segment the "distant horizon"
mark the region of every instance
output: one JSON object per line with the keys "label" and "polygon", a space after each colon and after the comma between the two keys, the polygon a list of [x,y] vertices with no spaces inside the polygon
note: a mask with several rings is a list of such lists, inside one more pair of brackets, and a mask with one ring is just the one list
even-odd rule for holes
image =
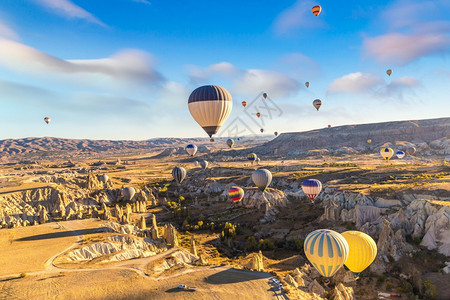
{"label": "distant horizon", "polygon": [[[176,137],[172,136],[162,137],[156,137],[145,139],[136,140],[132,139],[99,139],[77,138],[66,137],[46,136],[39,137],[35,136],[27,136],[29,137],[12,138],[0,139],[0,141],[9,140],[35,139],[52,138],[58,139],[79,140],[104,141],[127,141],[142,142],[160,139],[179,139],[183,140],[202,139],[209,142],[209,136],[187,137]],[[371,125],[385,123],[405,122],[416,121],[423,121],[445,119],[450,119],[450,116],[448,117],[429,118],[423,119],[410,119],[404,120],[388,121],[368,123],[346,124],[342,125],[332,126],[332,128],[349,126],[360,125]],[[256,139],[260,138],[262,139],[272,137],[274,139],[277,137],[272,134],[258,134],[258,136],[250,135],[243,135],[238,137],[244,137],[246,138],[251,137]],[[280,132],[279,131],[278,135],[292,133],[304,133],[324,129],[329,129],[326,127],[322,127],[304,131]],[[221,136],[219,137],[215,137],[215,139],[225,140],[229,138],[236,138],[234,137],[225,137]]]}

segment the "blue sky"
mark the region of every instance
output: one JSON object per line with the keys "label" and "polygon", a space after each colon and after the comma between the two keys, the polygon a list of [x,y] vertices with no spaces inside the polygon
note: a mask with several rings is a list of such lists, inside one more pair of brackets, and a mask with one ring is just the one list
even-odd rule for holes
{"label": "blue sky", "polygon": [[[187,98],[192,90],[203,84],[218,84],[229,90],[234,100],[233,111],[224,127],[245,114],[240,104],[242,100],[250,101],[263,91],[283,110],[282,116],[265,120],[265,132],[293,132],[339,125],[450,116],[450,4],[448,0],[425,1],[214,1],[78,0],[1,0],[0,5],[0,111],[0,139],[34,136],[104,139],[145,139],[157,137],[193,137],[206,135],[188,113]],[[311,12],[311,6],[322,5],[322,13],[316,18]],[[320,98],[323,104],[319,112],[315,111],[311,101]],[[43,122],[45,115],[53,119],[49,126]],[[394,73],[389,77],[384,73],[390,67]],[[252,123],[252,130],[259,131],[259,127]],[[308,89],[304,85],[305,81],[312,83]]]}

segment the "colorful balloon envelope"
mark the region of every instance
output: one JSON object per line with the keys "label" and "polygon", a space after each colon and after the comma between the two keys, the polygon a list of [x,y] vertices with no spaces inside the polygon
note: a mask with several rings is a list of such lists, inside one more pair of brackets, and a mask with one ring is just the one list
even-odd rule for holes
{"label": "colorful balloon envelope", "polygon": [[197,88],[193,91],[189,97],[188,104],[189,111],[194,119],[205,131],[211,139],[213,134],[217,133],[220,128],[230,114],[232,109],[232,98],[228,91],[222,87],[214,85],[208,85]]}
{"label": "colorful balloon envelope", "polygon": [[312,8],[312,13],[317,17],[321,12],[321,6],[319,5],[317,5]]}
{"label": "colorful balloon envelope", "polygon": [[245,108],[247,104],[247,102],[246,101],[242,101],[242,106]]}
{"label": "colorful balloon envelope", "polygon": [[305,85],[308,89],[310,84],[309,82],[305,82]]}
{"label": "colorful balloon envelope", "polygon": [[232,148],[235,143],[233,139],[228,139],[226,142],[229,147]]}
{"label": "colorful balloon envelope", "polygon": [[331,128],[331,125],[328,125],[328,128]]}
{"label": "colorful balloon envelope", "polygon": [[48,125],[51,121],[51,118],[49,117],[45,117],[44,120]]}
{"label": "colorful balloon envelope", "polygon": [[196,154],[197,150],[198,149],[196,145],[192,144],[190,144],[186,146],[186,150],[188,154],[192,157]]}
{"label": "colorful balloon envelope", "polygon": [[278,132],[275,131],[274,134],[276,136],[278,136]]}
{"label": "colorful balloon envelope", "polygon": [[313,101],[313,105],[316,109],[318,111],[322,104],[321,100],[319,99],[317,99]]}
{"label": "colorful balloon envelope", "polygon": [[346,267],[356,275],[358,275],[368,267],[369,267],[376,257],[377,253],[377,246],[374,240],[368,235],[362,232],[358,231],[346,231],[341,234],[347,242],[349,247],[349,252],[348,257],[345,263]]}
{"label": "colorful balloon envelope", "polygon": [[263,97],[265,100],[268,96],[268,94],[267,93],[263,93]]}
{"label": "colorful balloon envelope", "polygon": [[234,186],[230,188],[228,193],[229,195],[229,196],[234,203],[238,202],[242,200],[244,196],[244,191],[243,189],[239,187]]}
{"label": "colorful balloon envelope", "polygon": [[397,151],[396,154],[397,158],[401,159],[405,156],[405,152],[403,151]]}
{"label": "colorful balloon envelope", "polygon": [[348,258],[349,250],[349,246],[345,238],[340,234],[332,230],[326,229],[321,229],[311,232],[306,238],[304,244],[304,251],[308,260],[321,275],[325,277],[331,277],[342,267]]}
{"label": "colorful balloon envelope", "polygon": [[389,68],[386,72],[386,73],[389,77],[392,73],[392,70],[390,69]]}
{"label": "colorful balloon envelope", "polygon": [[389,148],[384,148],[382,149],[381,149],[380,153],[383,158],[387,161],[392,157],[394,153],[393,149]]}
{"label": "colorful balloon envelope", "polygon": [[368,139],[367,142],[368,143],[370,144],[372,141],[371,139]]}
{"label": "colorful balloon envelope", "polygon": [[258,112],[257,111],[256,115],[258,118],[262,115]]}
{"label": "colorful balloon envelope", "polygon": [[270,184],[272,180],[272,174],[269,170],[265,169],[258,169],[253,172],[252,176],[252,180],[257,187],[263,192],[265,191],[265,190]]}
{"label": "colorful balloon envelope", "polygon": [[248,153],[247,160],[251,161],[252,165],[253,163],[257,158],[257,155],[254,153],[250,153],[249,155]]}
{"label": "colorful balloon envelope", "polygon": [[308,180],[304,180],[301,185],[303,191],[308,198],[313,202],[315,198],[319,195],[322,189],[322,184],[319,180],[313,179],[306,179]]}
{"label": "colorful balloon envelope", "polygon": [[174,167],[172,171],[172,175],[175,180],[180,185],[185,178],[187,173],[185,169],[182,167]]}

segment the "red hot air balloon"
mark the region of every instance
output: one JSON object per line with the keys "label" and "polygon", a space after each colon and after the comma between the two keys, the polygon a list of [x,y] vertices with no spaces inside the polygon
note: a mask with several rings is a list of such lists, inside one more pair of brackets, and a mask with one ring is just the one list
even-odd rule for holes
{"label": "red hot air balloon", "polygon": [[312,8],[312,13],[317,17],[321,12],[321,6],[319,5],[317,5]]}
{"label": "red hot air balloon", "polygon": [[242,101],[242,106],[245,108],[247,104],[247,102],[246,101]]}

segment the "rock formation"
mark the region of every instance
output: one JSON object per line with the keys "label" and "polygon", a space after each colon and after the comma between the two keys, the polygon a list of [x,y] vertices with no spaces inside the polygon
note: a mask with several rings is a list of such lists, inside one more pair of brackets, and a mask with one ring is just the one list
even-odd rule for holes
{"label": "rock formation", "polygon": [[171,247],[178,247],[178,243],[177,232],[175,228],[172,224],[166,224],[163,231],[164,233],[163,235],[165,240],[166,240],[167,245]]}
{"label": "rock formation", "polygon": [[253,256],[249,262],[245,267],[247,269],[254,271],[260,271],[260,272],[264,271],[264,258],[261,251],[254,255]]}
{"label": "rock formation", "polygon": [[191,233],[191,244],[190,253],[196,256],[197,256],[197,251],[195,242],[194,235],[195,234]]}

